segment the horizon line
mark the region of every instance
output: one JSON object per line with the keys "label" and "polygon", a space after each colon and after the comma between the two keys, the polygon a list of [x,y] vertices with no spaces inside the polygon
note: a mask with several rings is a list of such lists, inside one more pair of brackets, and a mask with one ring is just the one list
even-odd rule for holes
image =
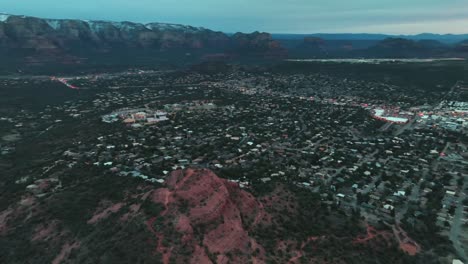
{"label": "horizon line", "polygon": [[43,17],[31,15],[26,15],[14,14],[0,11],[0,15],[14,16],[36,18],[40,19],[57,20],[78,20],[83,21],[108,22],[119,23],[128,22],[137,24],[146,25],[151,23],[168,24],[186,26],[204,28],[212,31],[221,32],[225,34],[230,34],[243,33],[248,34],[257,32],[262,33],[267,33],[273,35],[334,35],[374,35],[397,36],[415,36],[428,34],[432,35],[445,36],[459,36],[468,35],[468,32],[464,33],[439,33],[423,32],[410,34],[398,33],[387,33],[353,32],[324,32],[302,33],[290,33],[267,31],[258,30],[250,31],[240,31],[232,32],[220,30],[216,30],[203,26],[195,26],[190,24],[186,24],[174,22],[158,22],[154,21],[146,22],[137,22],[129,20],[117,20],[95,19],[64,18],[53,18]]}

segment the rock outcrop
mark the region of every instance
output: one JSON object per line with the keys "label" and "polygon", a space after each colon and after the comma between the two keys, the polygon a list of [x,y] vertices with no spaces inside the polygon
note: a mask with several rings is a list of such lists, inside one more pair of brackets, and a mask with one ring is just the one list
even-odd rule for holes
{"label": "rock outcrop", "polygon": [[452,56],[450,54],[451,51],[448,46],[440,42],[433,40],[421,40],[417,41],[401,38],[388,38],[379,42],[374,46],[369,48],[366,52],[369,53],[366,55],[372,55],[375,57],[400,58],[428,57]]}
{"label": "rock outcrop", "polygon": [[171,258],[177,263],[246,263],[252,260],[257,263],[263,263],[265,250],[256,240],[249,235],[249,230],[254,229],[261,223],[267,226],[269,217],[262,205],[249,193],[240,189],[237,184],[217,177],[214,173],[208,170],[198,170],[188,169],[173,172],[166,182],[166,188],[155,190],[152,194],[152,202],[163,205],[164,209],[160,214],[155,216],[148,221],[148,228],[157,238],[156,251],[163,255],[162,259],[166,264]]}
{"label": "rock outcrop", "polygon": [[273,40],[271,35],[269,33],[259,32],[255,32],[250,34],[237,33],[232,36],[232,42],[234,53],[246,54],[251,55],[263,56],[275,58],[283,58],[287,57],[287,50],[281,46],[280,42]]}
{"label": "rock outcrop", "polygon": [[256,58],[281,58],[285,56],[285,51],[280,44],[272,39],[270,34],[255,32],[251,34],[238,33],[232,36],[200,27],[161,23],[151,23],[145,24],[129,22],[91,21],[63,19],[44,19],[32,17],[0,14],[0,48],[3,53],[13,55],[24,62],[28,61],[43,60],[46,56],[50,61],[66,62],[74,61],[69,58],[87,58],[92,59],[103,54],[111,54],[115,56],[124,56],[130,64],[134,63],[132,54],[137,54],[143,57],[150,58],[154,56],[159,57],[178,58],[186,56],[191,57],[197,55],[199,59],[209,57],[213,54],[224,54],[237,57],[248,56],[256,56]]}

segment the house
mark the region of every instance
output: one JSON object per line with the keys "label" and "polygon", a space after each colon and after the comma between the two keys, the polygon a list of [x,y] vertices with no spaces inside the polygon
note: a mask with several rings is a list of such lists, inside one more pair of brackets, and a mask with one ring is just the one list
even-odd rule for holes
{"label": "house", "polygon": [[264,177],[266,178],[261,178],[260,180],[265,183],[271,181],[271,178],[269,177]]}
{"label": "house", "polygon": [[455,196],[456,192],[448,190],[446,192],[447,195]]}
{"label": "house", "polygon": [[407,195],[406,194],[406,192],[404,191],[396,191],[398,192],[394,192],[393,195],[395,196],[399,196],[399,197]]}
{"label": "house", "polygon": [[189,160],[185,159],[180,159],[178,160],[179,164],[184,165],[188,165],[189,164]]}

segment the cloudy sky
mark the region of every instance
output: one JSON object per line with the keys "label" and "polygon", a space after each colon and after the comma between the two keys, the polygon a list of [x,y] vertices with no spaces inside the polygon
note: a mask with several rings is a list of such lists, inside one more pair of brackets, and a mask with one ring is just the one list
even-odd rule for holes
{"label": "cloudy sky", "polygon": [[186,24],[205,27],[226,32],[249,32],[257,30],[275,33],[376,33],[409,34],[426,32],[437,33],[468,33],[468,0],[47,0],[46,0],[0,0],[0,12],[52,18],[71,18],[97,20],[125,20],[139,22],[164,22]]}

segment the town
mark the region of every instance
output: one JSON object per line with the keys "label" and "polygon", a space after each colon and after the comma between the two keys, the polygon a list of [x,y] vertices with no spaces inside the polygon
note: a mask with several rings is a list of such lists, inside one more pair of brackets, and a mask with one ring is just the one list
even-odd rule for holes
{"label": "town", "polygon": [[[87,77],[67,78],[66,84],[80,89],[66,91],[64,103],[48,102],[38,107],[40,111],[3,109],[0,118],[2,137],[0,153],[5,157],[16,155],[19,142],[39,137],[45,140],[67,132],[70,136],[50,152],[58,157],[51,163],[38,169],[42,178],[22,178],[16,183],[31,182],[27,189],[41,196],[37,181],[48,178],[55,182],[61,181],[54,172],[58,167],[70,168],[88,166],[117,177],[134,177],[153,184],[161,184],[170,172],[179,168],[197,167],[210,169],[247,190],[261,190],[279,182],[291,184],[319,195],[322,204],[330,208],[339,208],[350,215],[357,212],[370,223],[386,222],[400,224],[414,237],[420,238],[419,232],[437,233],[451,241],[459,255],[466,257],[468,236],[468,199],[466,195],[468,187],[468,83],[462,80],[446,85],[440,85],[428,93],[403,87],[390,81],[372,81],[320,73],[294,74],[272,72],[254,73],[235,68],[229,72],[209,76],[195,72],[184,74],[154,72]],[[27,80],[19,79],[1,79],[0,86],[13,86],[27,85],[39,87],[50,82],[47,78]],[[406,251],[414,255],[420,247],[414,243]],[[68,88],[55,82],[58,90]]]}

